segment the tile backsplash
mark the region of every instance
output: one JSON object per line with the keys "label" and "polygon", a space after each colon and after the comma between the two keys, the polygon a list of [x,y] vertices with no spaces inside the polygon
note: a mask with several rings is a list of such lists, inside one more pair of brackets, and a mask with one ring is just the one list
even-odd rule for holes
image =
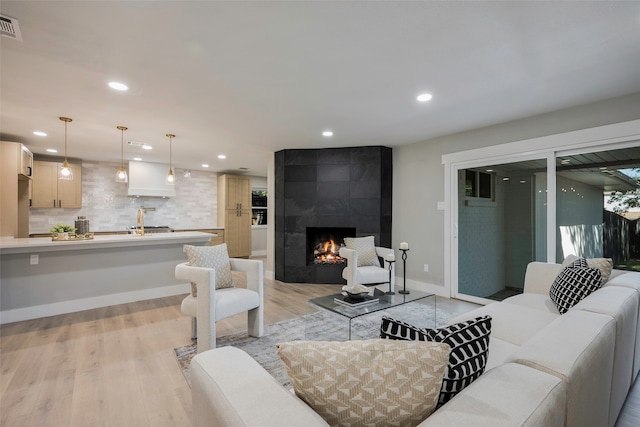
{"label": "tile backsplash", "polygon": [[77,216],[84,215],[90,222],[90,230],[95,232],[102,231],[120,231],[136,224],[138,207],[142,206],[155,208],[155,211],[149,211],[145,216],[145,225],[169,226],[175,229],[201,229],[217,227],[217,174],[213,172],[199,171],[191,171],[189,179],[184,177],[184,170],[176,169],[176,197],[169,198],[149,197],[133,197],[127,195],[127,184],[115,183],[115,174],[120,164],[84,161],[82,165],[82,209],[30,208],[30,233],[45,233],[57,223],[73,224]]}

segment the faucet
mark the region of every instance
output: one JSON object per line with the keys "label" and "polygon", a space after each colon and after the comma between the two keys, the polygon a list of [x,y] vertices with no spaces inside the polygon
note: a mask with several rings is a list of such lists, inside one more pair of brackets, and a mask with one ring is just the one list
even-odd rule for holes
{"label": "faucet", "polygon": [[139,230],[141,238],[143,235],[144,237],[144,215],[146,211],[142,206],[139,210],[138,208],[137,217],[137,222],[140,226],[140,230]]}
{"label": "faucet", "polygon": [[144,216],[147,212],[148,211],[155,211],[156,209],[157,208],[153,208],[141,206],[140,207],[137,212],[137,222],[140,226],[140,233],[141,237],[145,235],[144,228]]}

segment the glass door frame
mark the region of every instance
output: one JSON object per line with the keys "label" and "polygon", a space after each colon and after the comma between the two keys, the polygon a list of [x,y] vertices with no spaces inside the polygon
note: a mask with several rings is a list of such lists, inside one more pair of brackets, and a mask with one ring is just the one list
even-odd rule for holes
{"label": "glass door frame", "polygon": [[[459,200],[457,182],[460,171],[473,168],[480,168],[518,162],[546,159],[547,169],[552,165],[552,173],[547,173],[547,231],[547,263],[551,259],[555,259],[555,232],[549,230],[555,230],[555,153],[551,151],[539,153],[529,153],[510,155],[506,155],[488,158],[463,161],[451,164],[450,172],[451,176],[451,195],[449,203],[450,209],[450,215],[445,216],[451,219],[450,238],[445,238],[445,242],[449,240],[450,248],[448,252],[452,263],[449,271],[451,283],[450,294],[452,298],[459,299],[480,304],[486,304],[496,301],[458,292],[458,261],[459,251],[458,228]],[[549,258],[551,251],[553,256]]]}
{"label": "glass door frame", "polygon": [[638,146],[640,142],[640,119],[632,121],[608,125],[560,134],[508,143],[442,155],[442,161],[445,171],[445,217],[445,235],[444,246],[445,254],[444,277],[445,281],[444,292],[448,297],[486,305],[495,301],[470,295],[458,293],[458,175],[461,170],[521,161],[547,159],[547,165],[547,258],[547,262],[555,263],[556,249],[556,157]]}

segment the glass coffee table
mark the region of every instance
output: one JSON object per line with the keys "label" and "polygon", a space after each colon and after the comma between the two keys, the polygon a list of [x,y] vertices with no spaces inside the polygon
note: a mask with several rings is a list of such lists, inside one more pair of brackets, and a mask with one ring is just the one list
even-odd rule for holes
{"label": "glass coffee table", "polygon": [[[380,301],[357,307],[352,307],[335,302],[335,298],[342,294],[335,294],[314,298],[307,301],[307,318],[309,322],[305,321],[305,339],[314,339],[316,336],[311,336],[310,327],[318,328],[318,319],[310,316],[321,311],[329,314],[333,317],[343,320],[348,324],[348,339],[351,340],[354,323],[363,320],[376,313],[381,317],[387,311],[390,316],[415,325],[419,327],[436,327],[436,299],[435,294],[411,290],[409,294],[401,294],[396,291],[392,296],[376,289],[374,295]],[[423,303],[416,307],[411,308],[411,318],[405,318],[404,314],[409,314],[405,306],[414,303]],[[371,319],[370,323],[375,327],[375,319]],[[375,338],[374,335],[360,338]],[[327,331],[330,327],[327,321]],[[379,320],[377,326],[379,332]],[[330,337],[334,339],[338,337]]]}

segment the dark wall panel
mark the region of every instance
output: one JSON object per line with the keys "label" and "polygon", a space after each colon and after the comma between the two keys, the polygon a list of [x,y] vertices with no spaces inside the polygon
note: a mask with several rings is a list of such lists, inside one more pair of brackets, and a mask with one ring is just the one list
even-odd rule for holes
{"label": "dark wall panel", "polygon": [[308,265],[304,255],[306,251],[306,227],[355,227],[357,236],[373,235],[378,246],[391,247],[392,151],[389,147],[376,146],[372,147],[361,147],[297,150],[283,150],[275,153],[275,274],[277,280],[295,283],[345,283],[340,274],[344,266],[328,265]]}

